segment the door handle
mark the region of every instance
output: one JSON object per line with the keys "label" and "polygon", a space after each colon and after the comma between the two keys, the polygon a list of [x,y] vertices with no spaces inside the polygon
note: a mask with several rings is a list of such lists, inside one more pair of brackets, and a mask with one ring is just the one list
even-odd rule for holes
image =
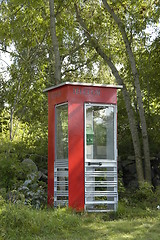
{"label": "door handle", "polygon": [[95,165],[93,166],[97,165],[101,166],[102,164],[102,162],[94,162],[96,163],[92,162],[88,162],[88,166]]}

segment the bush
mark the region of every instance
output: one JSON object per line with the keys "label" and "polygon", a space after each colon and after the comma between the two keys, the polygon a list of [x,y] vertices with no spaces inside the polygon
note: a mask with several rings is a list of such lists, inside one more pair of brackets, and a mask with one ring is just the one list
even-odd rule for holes
{"label": "bush", "polygon": [[17,160],[16,154],[11,156],[11,155],[1,153],[0,156],[0,188],[4,188],[8,191],[13,189],[17,187],[20,183],[19,180],[20,180],[23,175],[23,179],[24,177],[25,176],[23,166],[22,168],[19,160]]}
{"label": "bush", "polygon": [[[13,203],[20,201],[26,204],[32,204],[34,207],[39,208],[42,206],[46,205],[47,200],[47,190],[46,192],[47,187],[46,183],[39,180],[38,169],[36,173],[30,172],[26,165],[22,163],[21,159],[23,159],[22,146],[20,142],[16,143],[8,141],[3,140],[0,144],[0,193],[3,197],[5,199]],[[17,146],[20,146],[20,149],[18,150]]]}
{"label": "bush", "polygon": [[152,209],[156,209],[158,204],[159,205],[160,205],[159,196],[160,192],[160,188],[156,188],[158,189],[155,191],[152,185],[146,182],[145,182],[141,184],[138,189],[126,190],[122,197],[120,198],[121,202],[125,204],[125,206],[136,208],[146,209],[148,208]]}
{"label": "bush", "polygon": [[38,180],[38,173],[33,173],[29,175],[28,174],[28,178],[17,190],[18,194],[23,194],[24,196],[24,203],[26,204],[30,204],[36,208],[40,208],[45,206],[47,202],[47,187],[46,183],[43,182]]}

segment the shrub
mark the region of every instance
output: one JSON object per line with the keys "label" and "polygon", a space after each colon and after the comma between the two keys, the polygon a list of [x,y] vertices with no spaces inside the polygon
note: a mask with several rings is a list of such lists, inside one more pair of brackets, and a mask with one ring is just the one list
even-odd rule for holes
{"label": "shrub", "polygon": [[0,188],[4,188],[8,191],[13,189],[15,188],[20,184],[19,180],[21,176],[24,176],[24,171],[20,164],[20,162],[21,161],[17,160],[17,156],[13,154],[12,156],[7,154],[1,153],[0,156]]}
{"label": "shrub", "polygon": [[121,199],[122,202],[125,203],[126,206],[142,208],[142,209],[153,208],[151,209],[156,209],[157,203],[158,205],[157,199],[158,201],[158,192],[160,191],[155,192],[153,186],[147,182],[145,182],[141,184],[138,189],[130,189],[125,191],[125,193]]}
{"label": "shrub", "polygon": [[38,173],[33,173],[29,175],[28,174],[28,179],[24,181],[24,182],[17,190],[18,194],[23,194],[25,199],[24,202],[26,204],[30,204],[36,208],[44,207],[46,205],[47,201],[47,187],[46,183],[43,182],[38,180]]}

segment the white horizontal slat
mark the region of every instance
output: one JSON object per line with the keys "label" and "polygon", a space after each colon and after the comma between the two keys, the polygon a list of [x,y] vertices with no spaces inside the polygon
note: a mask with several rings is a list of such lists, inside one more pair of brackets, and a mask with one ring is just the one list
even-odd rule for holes
{"label": "white horizontal slat", "polygon": [[55,172],[54,176],[55,178],[60,177],[68,177],[68,171],[58,171],[56,172]]}
{"label": "white horizontal slat", "polygon": [[[62,206],[68,206],[68,159],[57,159],[59,160],[55,160],[54,165],[54,205],[55,207]],[[67,198],[65,201],[64,198]],[[57,199],[58,197],[58,201]]]}
{"label": "white horizontal slat", "polygon": [[64,186],[68,186],[68,181],[55,181],[54,183],[57,187]]}
{"label": "white horizontal slat", "polygon": [[116,196],[117,194],[117,192],[109,191],[87,191],[86,189],[86,197],[89,196],[95,196],[93,197],[98,196],[106,196],[107,197],[112,196]]}
{"label": "white horizontal slat", "polygon": [[101,159],[87,159],[85,162],[85,209],[89,212],[106,212],[116,210],[117,206],[118,197],[117,188],[117,161]]}
{"label": "white horizontal slat", "polygon": [[117,180],[115,181],[103,181],[105,182],[101,181],[86,181],[85,186],[87,187],[91,186],[98,187],[113,187],[117,186]]}
{"label": "white horizontal slat", "polygon": [[109,210],[104,209],[100,209],[96,210],[97,209],[92,210],[86,209],[88,213],[89,212],[109,212],[114,210],[114,208],[112,209],[107,209]]}
{"label": "white horizontal slat", "polygon": [[67,196],[68,196],[68,191],[58,191],[54,193],[56,197],[59,197],[64,196],[62,197]]}
{"label": "white horizontal slat", "polygon": [[89,205],[102,205],[107,204],[105,205],[110,204],[115,204],[115,201],[87,201],[86,204]]}

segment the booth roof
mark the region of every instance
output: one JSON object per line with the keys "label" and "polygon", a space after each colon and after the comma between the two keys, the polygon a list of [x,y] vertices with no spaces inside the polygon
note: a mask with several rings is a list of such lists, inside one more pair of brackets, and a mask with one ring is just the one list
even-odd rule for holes
{"label": "booth roof", "polygon": [[124,87],[121,85],[109,85],[101,84],[89,83],[73,82],[63,82],[63,83],[56,85],[50,87],[43,90],[43,92],[47,92],[53,89],[61,87],[65,85],[69,85],[80,86],[85,86],[83,87],[87,86],[100,87],[115,88],[117,89],[121,89]]}

